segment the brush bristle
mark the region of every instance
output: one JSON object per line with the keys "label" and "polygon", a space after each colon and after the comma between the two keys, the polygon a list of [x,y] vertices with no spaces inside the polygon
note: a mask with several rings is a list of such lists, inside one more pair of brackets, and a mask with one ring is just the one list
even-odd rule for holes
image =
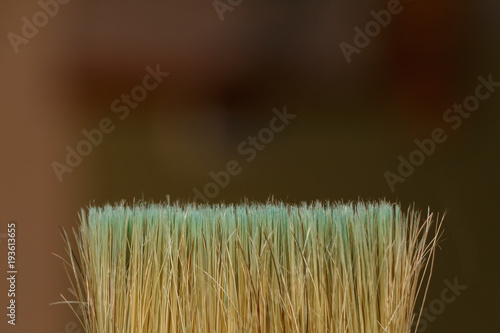
{"label": "brush bristle", "polygon": [[402,211],[398,204],[384,203],[319,203],[292,205],[282,203],[226,205],[137,204],[132,206],[120,205],[90,208],[81,212],[81,224],[75,232],[76,248],[65,235],[69,256],[70,276],[77,304],[83,312],[81,319],[82,326],[88,333],[227,332],[297,332],[402,333],[411,331],[417,295],[426,290],[440,226],[429,213],[424,217],[412,208]]}

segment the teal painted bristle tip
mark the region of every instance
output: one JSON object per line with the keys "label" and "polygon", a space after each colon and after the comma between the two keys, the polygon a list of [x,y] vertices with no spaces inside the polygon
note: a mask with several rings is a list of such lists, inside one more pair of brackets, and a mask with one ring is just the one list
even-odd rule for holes
{"label": "teal painted bristle tip", "polygon": [[84,314],[79,317],[84,331],[93,333],[220,332],[290,332],[401,333],[414,331],[420,309],[416,305],[418,295],[426,293],[442,222],[429,213],[425,214],[411,207],[404,210],[397,204],[382,202],[287,204],[281,202],[207,205],[185,204],[118,204],[81,210],[79,227],[74,230],[74,241],[63,231],[69,257],[66,261],[75,300],[66,302]]}

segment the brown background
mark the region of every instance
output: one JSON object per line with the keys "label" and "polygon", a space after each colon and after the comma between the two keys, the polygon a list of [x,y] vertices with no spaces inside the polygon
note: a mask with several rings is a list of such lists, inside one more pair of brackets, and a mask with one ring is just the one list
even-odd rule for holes
{"label": "brown background", "polygon": [[[500,209],[499,202],[500,90],[490,97],[455,132],[441,119],[445,110],[474,92],[478,76],[491,74],[500,82],[500,5],[498,1],[403,1],[403,12],[393,17],[392,22],[348,65],[338,44],[353,41],[354,29],[373,19],[369,11],[386,8],[387,1],[244,1],[220,21],[210,1],[73,1],[60,7],[59,13],[15,54],[6,36],[8,32],[20,33],[22,16],[30,17],[40,8],[35,1],[3,0],[0,16],[1,47],[0,104],[0,238],[11,221],[17,221],[18,263],[17,326],[7,326],[5,310],[0,311],[0,332],[78,332],[69,325],[75,319],[65,305],[48,305],[61,300],[59,293],[69,296],[67,279],[60,263],[50,252],[65,253],[58,228],[77,226],[77,213],[81,207],[126,199],[165,200],[166,195],[184,201],[194,198],[193,187],[201,189],[210,179],[208,172],[222,170],[230,159],[240,160],[243,169],[213,201],[237,202],[244,197],[261,201],[271,196],[291,202],[306,200],[348,200],[385,198],[447,214],[443,241],[436,257],[434,273],[426,304],[440,296],[446,278],[469,287],[429,325],[425,332],[498,332],[499,290],[498,244]],[[433,128],[444,128],[449,138],[392,193],[384,178],[384,171],[396,172],[398,155],[408,156],[416,147],[412,141],[429,137]],[[116,128],[60,183],[50,165],[55,161],[64,162],[66,145],[73,147],[84,138],[81,130],[95,128],[103,117],[112,119]],[[172,74],[122,121],[110,109],[111,102],[143,81],[146,66],[158,65]],[[238,144],[268,125],[273,109],[285,106],[298,117],[249,163],[237,151]],[[5,276],[6,266],[5,237],[0,239],[0,276]],[[0,283],[0,308],[7,307],[7,283],[3,277]]]}

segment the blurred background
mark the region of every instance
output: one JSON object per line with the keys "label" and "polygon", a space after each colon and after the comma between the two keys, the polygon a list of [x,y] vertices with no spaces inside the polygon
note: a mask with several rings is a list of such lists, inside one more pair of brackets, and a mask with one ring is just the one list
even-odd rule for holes
{"label": "blurred background", "polygon": [[[446,111],[475,93],[479,75],[500,82],[500,3],[496,1],[379,1],[246,1],[231,6],[228,2],[195,1],[33,1],[3,0],[0,16],[1,48],[0,105],[0,276],[7,276],[6,244],[7,223],[17,221],[17,326],[6,325],[7,279],[0,281],[1,332],[79,332],[74,315],[66,305],[48,305],[61,300],[60,294],[71,297],[64,267],[52,252],[65,255],[59,228],[77,227],[79,209],[88,205],[128,200],[162,201],[167,200],[194,201],[199,190],[210,202],[239,202],[244,198],[265,202],[270,197],[292,203],[315,200],[386,199],[445,214],[443,239],[436,257],[432,280],[424,307],[428,309],[426,332],[498,332],[499,268],[498,264],[500,133],[500,87],[464,118],[456,130],[442,118]],[[391,186],[387,180],[387,171],[397,175],[401,154],[406,160],[417,147],[414,141],[430,138],[435,128],[442,128],[448,138],[407,177]],[[375,20],[372,11],[387,10],[388,6],[399,10],[381,30],[371,30],[368,44],[350,55],[349,63],[340,46],[343,41],[355,47],[356,26],[363,32],[367,23]],[[231,177],[227,186],[214,186],[210,172],[219,173],[232,160],[238,161],[242,172]],[[270,120],[286,106],[287,113],[297,115],[280,131],[269,135]],[[468,286],[450,304],[440,301],[447,282]],[[161,78],[150,92],[139,87],[156,83],[148,69],[171,73]],[[96,134],[90,147],[85,133],[99,129],[104,119],[108,133]],[[79,157],[68,157],[68,148],[75,150]],[[122,100],[132,94],[137,100]],[[242,153],[242,149],[251,149],[254,153]]]}

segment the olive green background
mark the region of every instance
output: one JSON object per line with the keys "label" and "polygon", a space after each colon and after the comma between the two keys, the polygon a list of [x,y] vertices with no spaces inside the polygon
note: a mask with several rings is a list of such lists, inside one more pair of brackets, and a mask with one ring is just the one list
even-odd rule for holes
{"label": "olive green background", "polygon": [[[362,27],[374,18],[369,13],[387,8],[387,1],[284,1],[252,2],[245,0],[220,20],[211,1],[177,2],[145,1],[72,1],[59,7],[59,11],[16,55],[7,37],[2,38],[0,50],[0,276],[5,276],[6,258],[5,235],[9,221],[17,221],[17,326],[6,325],[5,310],[0,311],[0,332],[78,332],[73,315],[66,305],[48,305],[70,295],[63,265],[52,253],[65,254],[58,227],[77,227],[79,209],[88,205],[127,200],[193,200],[195,187],[201,190],[211,179],[208,173],[223,170],[230,159],[240,162],[242,170],[211,202],[238,202],[244,198],[261,201],[272,197],[292,203],[313,200],[363,200],[384,198],[441,214],[446,213],[442,242],[436,254],[433,276],[425,306],[438,304],[447,279],[468,287],[430,322],[424,332],[498,332],[499,290],[498,242],[500,213],[499,203],[500,89],[489,96],[455,131],[442,118],[446,110],[475,92],[479,75],[500,81],[500,4],[496,1],[442,1],[418,0],[401,2],[403,10],[348,64],[339,46],[341,42],[353,43],[355,26]],[[448,138],[402,183],[398,183],[392,192],[384,177],[385,171],[397,172],[399,154],[406,158],[417,148],[413,140],[429,138],[435,128],[443,128]],[[95,129],[103,118],[111,119],[115,128],[59,183],[52,166],[54,161],[64,163],[67,145],[74,148],[85,138],[81,131]],[[142,82],[147,65],[172,73],[123,121],[110,109],[113,101]],[[269,125],[273,108],[284,109],[298,116],[248,163],[237,146]],[[0,33],[20,33],[23,16],[31,17],[41,7],[34,1],[5,0],[0,15]],[[0,309],[7,307],[7,282],[0,279]]]}

